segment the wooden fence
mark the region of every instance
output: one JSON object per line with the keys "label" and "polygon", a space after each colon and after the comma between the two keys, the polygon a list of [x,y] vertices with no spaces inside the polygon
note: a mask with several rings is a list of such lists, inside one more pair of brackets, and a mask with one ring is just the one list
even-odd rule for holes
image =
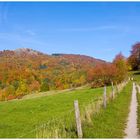
{"label": "wooden fence", "polygon": [[[82,127],[81,122],[80,111],[78,103],[78,100],[75,100],[74,103],[75,113],[75,117],[77,129],[77,134],[78,138],[82,138],[83,134],[82,133]],[[114,99],[116,95],[115,94],[119,93],[126,85],[128,82],[129,81],[124,81],[126,82],[123,82],[117,85],[115,90],[114,86],[112,81],[111,85],[112,87],[111,96],[111,100],[115,100]],[[106,86],[104,86],[103,97],[103,106],[105,110],[107,106],[107,93]]]}

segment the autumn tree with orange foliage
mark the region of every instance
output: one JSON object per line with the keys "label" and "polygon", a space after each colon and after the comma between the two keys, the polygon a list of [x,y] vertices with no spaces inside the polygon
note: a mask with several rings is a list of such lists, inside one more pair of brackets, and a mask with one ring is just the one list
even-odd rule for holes
{"label": "autumn tree with orange foliage", "polygon": [[116,72],[116,68],[115,65],[114,65],[110,63],[105,63],[107,64],[104,64],[96,66],[97,67],[93,69],[92,72],[92,78],[90,77],[92,80],[92,87],[98,87],[106,85],[110,85],[111,83],[111,81],[115,81],[117,70]]}
{"label": "autumn tree with orange foliage", "polygon": [[137,43],[132,46],[131,54],[128,59],[128,63],[130,64],[131,68],[131,70],[136,70],[140,69],[140,42]]}
{"label": "autumn tree with orange foliage", "polygon": [[114,58],[113,63],[116,67],[116,74],[115,81],[118,82],[122,82],[126,77],[127,79],[127,75],[128,67],[126,58],[121,54],[123,53],[118,53],[120,54],[116,55],[115,60]]}

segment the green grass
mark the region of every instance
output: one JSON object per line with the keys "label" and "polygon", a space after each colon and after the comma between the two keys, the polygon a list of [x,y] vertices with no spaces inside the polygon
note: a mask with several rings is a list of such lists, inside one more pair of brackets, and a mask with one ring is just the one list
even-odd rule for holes
{"label": "green grass", "polygon": [[[82,89],[78,89],[73,91],[68,91],[56,94],[41,97],[42,95],[35,98],[28,96],[28,99],[19,100],[4,102],[0,102],[0,135],[1,138],[58,138],[56,137],[63,138],[77,138],[76,130],[73,103],[75,99],[79,101],[81,116],[84,137],[89,138],[98,138],[102,137],[104,138],[109,137],[114,138],[121,137],[125,134],[123,132],[127,115],[128,115],[128,108],[130,100],[130,92],[132,87],[129,83],[126,88],[112,101],[109,97],[110,97],[111,87],[107,87],[107,96],[108,100],[107,109],[103,110],[102,106],[103,88],[99,88],[93,89],[86,87]],[[118,124],[114,126],[114,121]]]}
{"label": "green grass", "polygon": [[[138,92],[138,88],[137,90],[137,97],[138,105],[137,112],[138,116],[137,120],[138,130],[139,135],[140,133],[140,94]],[[140,71],[134,71],[132,74],[133,78],[134,76],[134,81],[138,84],[139,84],[140,87]]]}
{"label": "green grass", "polygon": [[83,125],[83,130],[85,139],[86,138],[123,138],[125,134],[124,135],[124,130],[125,128],[128,115],[129,111],[129,107],[131,99],[132,84],[130,81],[125,88],[120,92],[122,93],[118,95],[114,100],[114,101],[109,103],[106,109],[101,109],[101,110],[98,114],[94,114],[92,118],[92,122],[90,123],[85,122]]}
{"label": "green grass", "polygon": [[[76,90],[49,96],[36,98],[32,99],[4,102],[0,102],[0,137],[3,138],[17,138],[21,137],[26,138],[35,138],[36,136],[36,131],[34,131],[35,128],[41,126],[39,125],[45,124],[49,122],[56,122],[51,120],[54,118],[65,118],[60,116],[68,116],[64,119],[70,118],[70,116],[74,118],[73,105],[74,100],[78,99],[80,106],[81,111],[83,109],[82,108],[90,103],[91,101],[94,102],[94,100],[98,100],[98,98],[102,98],[103,90],[103,88],[99,88],[95,89],[86,88],[84,89]],[[110,87],[108,87],[108,94],[110,91]],[[72,137],[76,137],[74,133]],[[70,114],[69,116],[70,111],[72,111],[71,115]],[[71,130],[73,131],[72,134],[76,130]],[[67,132],[70,130],[66,130]],[[68,136],[66,137],[70,137],[72,136]],[[64,124],[67,125],[69,124]]]}
{"label": "green grass", "polygon": [[133,71],[130,73],[130,77],[131,75],[134,79],[134,82],[140,83],[140,71]]}

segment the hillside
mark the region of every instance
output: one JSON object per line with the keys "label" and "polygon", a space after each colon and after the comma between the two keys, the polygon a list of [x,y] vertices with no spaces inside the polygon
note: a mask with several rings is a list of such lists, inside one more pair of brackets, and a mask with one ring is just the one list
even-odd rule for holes
{"label": "hillside", "polygon": [[108,63],[102,60],[97,59],[87,56],[83,55],[65,54],[55,54],[49,55],[30,49],[26,48],[22,48],[13,51],[9,50],[0,51],[0,100],[7,100],[12,99],[16,97],[21,98],[23,95],[34,92],[51,90],[58,89],[63,89],[75,87],[83,85],[91,81],[93,76],[91,73],[93,73],[93,69],[100,66]]}

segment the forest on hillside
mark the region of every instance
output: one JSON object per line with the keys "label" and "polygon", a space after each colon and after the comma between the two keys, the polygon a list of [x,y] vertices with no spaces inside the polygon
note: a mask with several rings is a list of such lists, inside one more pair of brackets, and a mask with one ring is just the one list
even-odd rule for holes
{"label": "forest on hillside", "polygon": [[18,49],[14,51],[8,50],[0,51],[0,100],[10,100],[16,98],[21,98],[25,95],[37,92],[42,92],[50,90],[73,88],[87,84],[90,84],[92,88],[95,87],[99,87],[111,84],[112,80],[115,83],[119,83],[127,78],[127,71],[130,67],[131,59],[127,59],[120,53],[115,57],[112,63],[97,59],[87,56],[83,55],[65,54],[54,54],[50,55],[44,54],[35,50],[22,48],[23,49]]}

